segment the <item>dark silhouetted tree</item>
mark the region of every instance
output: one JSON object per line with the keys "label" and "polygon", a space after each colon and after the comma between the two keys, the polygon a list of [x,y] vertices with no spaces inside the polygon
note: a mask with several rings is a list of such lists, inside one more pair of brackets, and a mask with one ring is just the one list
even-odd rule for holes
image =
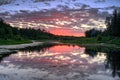
{"label": "dark silhouetted tree", "polygon": [[99,30],[93,29],[91,29],[85,32],[87,38],[88,37],[94,37],[100,35],[102,32]]}
{"label": "dark silhouetted tree", "polygon": [[31,28],[27,29],[22,28],[20,29],[13,27],[8,24],[5,23],[3,19],[0,18],[0,39],[15,39],[19,40],[23,38],[26,39],[33,39],[37,40],[44,39],[53,39],[56,37],[52,34],[51,34],[44,30],[39,29],[37,30]]}
{"label": "dark silhouetted tree", "polygon": [[117,10],[114,10],[113,15],[106,18],[106,22],[107,28],[105,31],[106,34],[112,36],[120,36],[120,12],[119,14]]}

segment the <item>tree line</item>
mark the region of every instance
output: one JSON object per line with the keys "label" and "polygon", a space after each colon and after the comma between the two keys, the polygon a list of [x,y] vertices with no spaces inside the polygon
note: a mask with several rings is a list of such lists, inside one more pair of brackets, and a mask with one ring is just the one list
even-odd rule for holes
{"label": "tree line", "polygon": [[21,28],[13,27],[5,22],[4,21],[4,20],[0,18],[0,39],[7,39],[5,40],[10,39],[15,39],[19,40],[24,39],[36,39],[34,40],[38,39],[36,40],[41,39],[50,39],[54,38],[54,35],[47,32],[47,31],[39,29],[37,30],[30,28],[26,29],[28,28],[24,29],[26,28]]}
{"label": "tree line", "polygon": [[93,29],[89,30],[85,32],[87,38],[88,37],[94,37],[99,35],[106,36],[120,37],[120,12],[116,10],[114,10],[113,14],[107,17],[106,16],[106,20],[105,23],[107,27],[103,32],[99,30]]}

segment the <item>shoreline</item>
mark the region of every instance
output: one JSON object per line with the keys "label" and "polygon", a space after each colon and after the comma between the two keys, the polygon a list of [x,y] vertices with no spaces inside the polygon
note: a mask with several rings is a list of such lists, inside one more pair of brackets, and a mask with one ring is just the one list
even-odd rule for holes
{"label": "shoreline", "polygon": [[0,48],[0,54],[8,53],[15,52],[20,49],[22,49],[28,47],[32,47],[36,46],[41,45],[44,43],[42,42],[34,42],[30,43],[23,44],[9,45],[1,45]]}
{"label": "shoreline", "polygon": [[97,47],[95,46],[107,47],[113,47],[120,48],[120,47],[114,44],[110,44],[102,43],[97,43],[95,44],[79,44],[82,46],[90,46]]}
{"label": "shoreline", "polygon": [[83,42],[83,44],[71,43],[62,43],[65,44],[70,44],[77,45],[85,47],[100,47],[98,46],[103,47],[108,47],[119,48],[120,50],[120,46],[113,44],[100,43],[88,43],[84,44]]}
{"label": "shoreline", "polygon": [[13,50],[22,49],[28,47],[32,47],[40,45],[52,43],[53,44],[72,44],[70,45],[74,44],[72,45],[86,46],[94,46],[92,47],[98,46],[111,47],[113,47],[120,48],[120,47],[114,44],[98,43],[94,44],[83,44],[69,43],[63,43],[55,41],[52,42],[52,41],[47,42],[49,41],[45,42],[35,42],[22,44],[8,45],[0,45],[0,50],[3,50],[1,49],[6,50],[4,49],[9,50]]}
{"label": "shoreline", "polygon": [[7,53],[16,51],[20,49],[22,49],[28,47],[34,47],[40,45],[51,43],[54,44],[70,44],[82,46],[87,46],[85,47],[90,46],[97,47],[98,46],[105,47],[109,47],[120,48],[120,47],[114,44],[107,44],[103,43],[93,44],[76,44],[70,43],[66,43],[56,42],[58,41],[53,42],[49,41],[51,42],[35,42],[23,44],[9,45],[0,45],[0,54],[3,53]]}
{"label": "shoreline", "polygon": [[46,44],[59,44],[61,43],[56,41],[52,42],[53,41],[45,42],[39,42],[35,41],[35,42],[23,44],[19,44],[11,45],[0,45],[0,54],[4,53],[8,53],[18,51],[16,50],[23,49],[29,47],[33,47]]}
{"label": "shoreline", "polygon": [[20,49],[28,47],[32,47],[40,45],[41,45],[45,42],[34,42],[30,43],[22,44],[10,45],[2,45],[1,44],[0,49]]}

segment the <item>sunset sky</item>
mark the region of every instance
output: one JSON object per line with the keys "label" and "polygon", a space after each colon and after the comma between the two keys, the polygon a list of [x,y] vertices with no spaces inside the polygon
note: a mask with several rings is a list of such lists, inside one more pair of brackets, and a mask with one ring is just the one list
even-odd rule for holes
{"label": "sunset sky", "polygon": [[94,28],[104,30],[106,27],[104,23],[105,21],[105,17],[112,13],[115,8],[120,10],[120,0],[52,0],[50,1],[46,0],[43,2],[40,1],[42,0],[0,0],[0,17],[4,19],[7,23],[11,24],[13,27],[26,28],[44,29],[51,33],[56,35],[73,36],[85,36],[84,32],[87,30]]}

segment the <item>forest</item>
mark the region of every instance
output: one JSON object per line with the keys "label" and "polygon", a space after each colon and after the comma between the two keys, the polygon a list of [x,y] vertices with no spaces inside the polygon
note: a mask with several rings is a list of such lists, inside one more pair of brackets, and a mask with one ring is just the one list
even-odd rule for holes
{"label": "forest", "polygon": [[116,9],[112,12],[114,13],[106,17],[105,23],[107,28],[103,31],[99,30],[100,29],[96,29],[94,28],[89,30],[85,32],[86,37],[82,38],[74,39],[76,40],[68,40],[70,41],[67,40],[62,42],[68,43],[66,42],[70,43],[79,44],[102,44],[100,43],[109,44],[113,44],[119,46],[120,44],[120,14],[119,10],[116,10]]}
{"label": "forest", "polygon": [[87,38],[88,37],[94,37],[99,35],[104,36],[109,36],[116,37],[120,37],[120,12],[115,9],[112,15],[107,16],[106,19],[105,23],[107,27],[103,32],[99,30],[93,29],[89,30],[85,32]]}
{"label": "forest", "polygon": [[92,29],[85,32],[86,37],[82,37],[66,36],[61,36],[55,35],[50,33],[45,30],[29,28],[23,28],[13,27],[5,22],[3,19],[0,19],[0,44],[3,43],[4,43],[4,41],[8,42],[12,40],[17,41],[22,41],[26,43],[27,41],[30,42],[32,41],[30,40],[36,40],[40,41],[47,40],[51,41],[49,40],[59,41],[67,43],[81,44],[85,44],[102,43],[113,44],[120,45],[120,32],[119,34],[120,28],[120,12],[116,10],[114,10],[113,14],[108,16],[107,18],[106,16],[106,20],[105,23],[107,27],[104,31],[99,30],[95,29]]}
{"label": "forest", "polygon": [[39,29],[37,30],[31,28],[25,29],[26,28],[21,28],[13,27],[5,22],[4,21],[3,19],[0,19],[0,39],[6,39],[4,40],[11,39],[19,40],[24,39],[29,39],[33,40],[40,39],[50,39],[54,37],[54,35],[47,32],[47,31]]}

